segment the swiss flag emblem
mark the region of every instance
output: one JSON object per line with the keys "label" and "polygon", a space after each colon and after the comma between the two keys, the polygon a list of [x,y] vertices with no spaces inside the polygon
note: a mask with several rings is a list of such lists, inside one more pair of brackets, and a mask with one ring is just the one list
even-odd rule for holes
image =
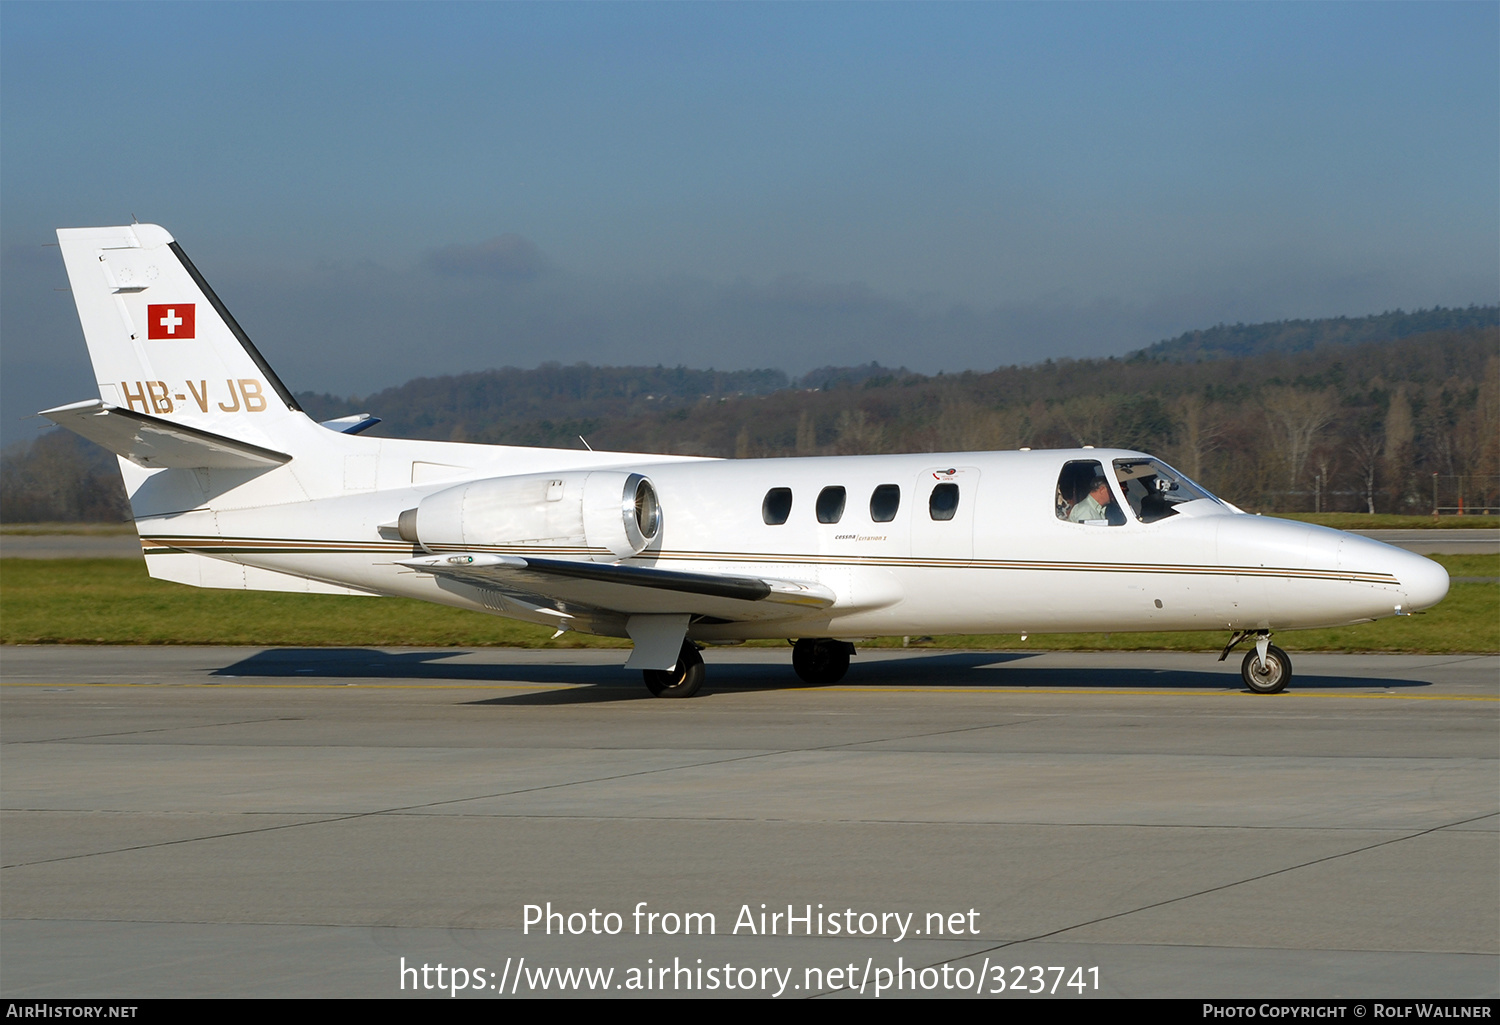
{"label": "swiss flag emblem", "polygon": [[177,304],[147,304],[148,339],[193,339],[195,335],[195,304],[189,303]]}

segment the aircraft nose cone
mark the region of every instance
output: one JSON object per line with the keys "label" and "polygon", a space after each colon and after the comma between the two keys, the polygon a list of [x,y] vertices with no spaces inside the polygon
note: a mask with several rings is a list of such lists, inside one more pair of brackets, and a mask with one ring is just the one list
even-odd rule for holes
{"label": "aircraft nose cone", "polygon": [[1440,602],[1448,593],[1450,581],[1447,571],[1435,561],[1413,553],[1403,553],[1405,557],[1395,571],[1407,601],[1404,611],[1409,612],[1428,608]]}

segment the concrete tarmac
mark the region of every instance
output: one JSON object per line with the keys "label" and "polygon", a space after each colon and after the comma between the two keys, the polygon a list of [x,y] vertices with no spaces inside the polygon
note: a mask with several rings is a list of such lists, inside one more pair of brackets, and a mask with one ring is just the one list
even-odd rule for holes
{"label": "concrete tarmac", "polygon": [[552,969],[600,970],[568,989],[599,995],[863,996],[976,995],[1227,997],[1497,997],[1500,989],[1500,656],[1299,655],[1286,634],[1297,674],[1285,695],[1252,696],[1239,684],[1238,663],[1200,654],[875,651],[858,657],[843,685],[800,686],[784,649],[710,649],[706,691],[690,701],[652,699],[614,651],[6,647],[0,661],[0,993],[7,997],[434,996],[556,995],[570,981]]}
{"label": "concrete tarmac", "polygon": [[6,534],[0,535],[0,558],[48,559],[143,558],[139,537],[133,532],[129,534],[76,534],[30,535]]}
{"label": "concrete tarmac", "polygon": [[1459,529],[1432,528],[1428,529],[1385,530],[1358,530],[1350,531],[1418,554],[1479,555],[1500,553],[1500,530],[1487,528]]}

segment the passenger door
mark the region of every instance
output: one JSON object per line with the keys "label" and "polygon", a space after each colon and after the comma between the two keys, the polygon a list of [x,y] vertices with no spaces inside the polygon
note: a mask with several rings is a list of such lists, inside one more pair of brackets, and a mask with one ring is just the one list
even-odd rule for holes
{"label": "passenger door", "polygon": [[912,557],[917,560],[953,561],[968,562],[972,560],[975,511],[980,472],[976,467],[950,465],[925,468],[914,483],[910,513],[912,528]]}

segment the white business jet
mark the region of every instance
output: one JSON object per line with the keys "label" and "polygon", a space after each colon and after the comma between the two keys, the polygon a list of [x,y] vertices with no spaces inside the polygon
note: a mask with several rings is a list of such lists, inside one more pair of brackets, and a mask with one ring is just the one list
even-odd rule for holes
{"label": "white business jet", "polygon": [[1134,451],[1094,449],[730,460],[385,439],[358,435],[378,420],[365,414],[317,424],[307,416],[172,237],[158,225],[61,229],[57,233],[101,396],[41,414],[117,454],[151,576],[203,587],[412,597],[570,630],[632,639],[629,661],[656,696],[690,697],[705,680],[699,644],[793,637],[792,666],[808,683],[834,683],[846,673],[855,639],[885,635],[1214,629],[1232,632],[1220,660],[1240,641],[1253,640],[1241,676],[1253,692],[1278,693],[1293,675],[1287,653],[1269,643],[1273,630],[1344,625],[1423,610],[1445,597],[1449,577],[1436,562],[1364,538],[1311,525],[1244,514],[1159,460]]}

